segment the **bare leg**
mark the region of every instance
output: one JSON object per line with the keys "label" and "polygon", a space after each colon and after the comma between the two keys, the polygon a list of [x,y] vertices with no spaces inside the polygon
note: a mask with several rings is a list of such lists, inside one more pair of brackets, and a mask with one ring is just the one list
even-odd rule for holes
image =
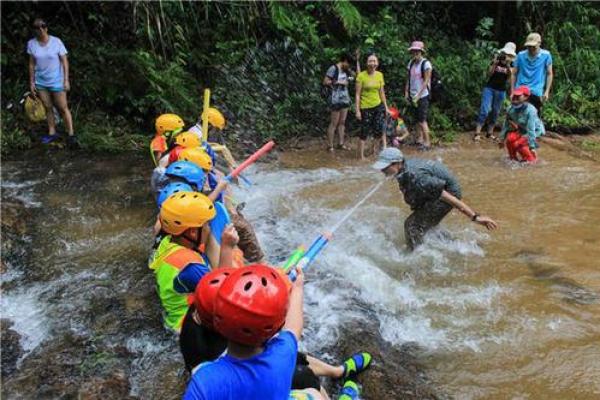
{"label": "bare leg", "polygon": [[348,112],[348,108],[340,110],[339,114],[339,118],[337,126],[337,128],[339,136],[339,142],[340,146],[344,146],[345,144],[345,123]]}
{"label": "bare leg", "polygon": [[341,111],[331,111],[330,116],[330,123],[327,130],[327,136],[329,145],[329,149],[332,150],[334,146],[334,134],[337,126],[340,120],[340,117]]}
{"label": "bare leg", "polygon": [[424,140],[422,133],[421,127],[419,123],[418,122],[415,126],[414,131],[415,129],[415,134],[417,141],[416,143],[419,144],[423,144]]}
{"label": "bare leg", "polygon": [[359,143],[359,148],[360,160],[363,161],[365,160],[364,153],[364,149],[366,140],[362,140],[362,138]]}
{"label": "bare leg", "polygon": [[307,360],[310,368],[316,376],[324,376],[336,379],[342,377],[344,370],[344,366],[335,366],[328,364],[323,361],[313,357],[309,355],[305,355]]}
{"label": "bare leg", "polygon": [[67,100],[66,92],[62,91],[62,92],[52,92],[53,101],[56,106],[61,114],[66,126],[68,134],[71,137],[74,133],[73,126],[72,117],[71,113],[68,107]]}
{"label": "bare leg", "polygon": [[431,145],[430,141],[429,130],[427,121],[424,122],[419,124],[421,127],[421,128],[423,135],[422,135],[424,140],[423,143],[424,145],[429,147]]}
{"label": "bare leg", "polygon": [[48,135],[52,135],[56,134],[56,124],[53,110],[52,99],[48,91],[44,90],[38,90],[37,93],[43,104],[45,108],[48,127]]}

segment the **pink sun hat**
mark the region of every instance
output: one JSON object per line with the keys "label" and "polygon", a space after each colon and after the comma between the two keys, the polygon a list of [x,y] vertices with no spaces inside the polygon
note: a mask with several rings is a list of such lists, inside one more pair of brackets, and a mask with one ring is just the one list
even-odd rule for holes
{"label": "pink sun hat", "polygon": [[424,42],[420,41],[413,41],[408,49],[408,51],[417,50],[424,52],[425,52],[425,47]]}

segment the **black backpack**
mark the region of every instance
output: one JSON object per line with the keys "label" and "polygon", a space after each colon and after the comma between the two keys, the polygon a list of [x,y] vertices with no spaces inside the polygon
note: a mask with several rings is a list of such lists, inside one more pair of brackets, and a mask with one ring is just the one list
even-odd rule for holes
{"label": "black backpack", "polygon": [[[430,83],[429,84],[430,101],[433,102],[440,101],[442,97],[444,89],[443,83],[441,77],[438,70],[432,66]],[[409,93],[410,91],[410,70],[413,66],[414,60],[411,60],[408,69],[408,77]],[[424,70],[427,59],[423,58],[421,65],[421,76],[424,77],[425,70]]]}
{"label": "black backpack", "polygon": [[[328,101],[331,97],[332,89],[332,87],[321,83],[321,85],[320,94],[323,99],[324,100]],[[332,65],[335,67],[334,77],[332,79],[333,82],[337,81],[337,80],[339,76],[339,69],[336,63]]]}

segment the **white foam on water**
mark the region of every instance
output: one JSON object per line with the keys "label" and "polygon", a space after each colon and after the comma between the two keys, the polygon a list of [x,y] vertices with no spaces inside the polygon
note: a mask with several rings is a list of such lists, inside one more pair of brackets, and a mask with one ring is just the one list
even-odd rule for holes
{"label": "white foam on water", "polygon": [[[482,258],[485,251],[477,244],[488,239],[487,234],[468,228],[453,229],[451,234],[445,234],[442,226],[426,236],[424,245],[411,253],[404,250],[402,221],[408,211],[402,208],[383,205],[376,194],[368,201],[343,225],[307,272],[305,307],[307,318],[304,339],[308,348],[315,351],[335,345],[340,333],[339,325],[376,315],[382,337],[393,344],[400,345],[406,342],[416,342],[429,349],[467,349],[478,352],[486,343],[502,341],[502,336],[489,336],[475,328],[483,321],[493,325],[503,311],[494,305],[504,292],[495,282],[487,282],[480,286],[466,284],[442,287],[430,281],[432,276],[440,278],[468,273],[468,268],[477,268],[463,259]],[[299,244],[309,245],[316,235],[333,225],[371,188],[378,176],[363,168],[354,167],[340,170],[334,169],[266,171],[256,168],[252,188],[235,189],[236,199],[249,202],[244,213],[253,223],[268,256],[285,250],[287,256]],[[306,194],[324,192],[333,185],[339,185],[342,177],[350,192],[335,190],[312,198]],[[352,298],[368,304],[370,310],[358,309]],[[452,265],[455,259],[463,260],[461,265]]]}
{"label": "white foam on water", "polygon": [[1,297],[1,317],[9,319],[13,324],[11,328],[20,335],[20,344],[24,351],[19,362],[29,353],[41,344],[49,335],[49,329],[47,317],[43,306],[35,295],[41,291],[41,286],[30,286],[25,290],[18,290],[7,293],[4,290]]}

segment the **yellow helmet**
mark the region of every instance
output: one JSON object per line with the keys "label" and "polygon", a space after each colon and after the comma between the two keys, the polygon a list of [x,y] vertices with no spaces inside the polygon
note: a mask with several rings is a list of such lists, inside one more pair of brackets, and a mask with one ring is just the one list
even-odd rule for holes
{"label": "yellow helmet", "polygon": [[209,107],[206,113],[207,114],[208,122],[213,126],[221,130],[225,127],[226,121],[223,115],[220,111],[215,108]]}
{"label": "yellow helmet", "polygon": [[187,131],[176,136],[176,142],[177,144],[186,148],[192,148],[197,147],[201,145],[201,142],[197,135],[191,132]]}
{"label": "yellow helmet", "polygon": [[179,155],[178,161],[189,161],[195,164],[202,169],[207,173],[212,170],[212,160],[210,156],[200,147],[194,147],[190,148],[185,148]]}
{"label": "yellow helmet", "polygon": [[184,127],[184,123],[182,119],[178,115],[174,114],[162,114],[156,119],[155,126],[157,135],[162,135],[166,132],[170,132],[178,129],[182,129]]}
{"label": "yellow helmet", "polygon": [[165,200],[161,207],[160,214],[160,219],[163,230],[172,235],[180,235],[189,228],[193,228],[200,227],[215,217],[216,211],[212,201],[206,196],[197,192],[178,192],[173,194]]}

